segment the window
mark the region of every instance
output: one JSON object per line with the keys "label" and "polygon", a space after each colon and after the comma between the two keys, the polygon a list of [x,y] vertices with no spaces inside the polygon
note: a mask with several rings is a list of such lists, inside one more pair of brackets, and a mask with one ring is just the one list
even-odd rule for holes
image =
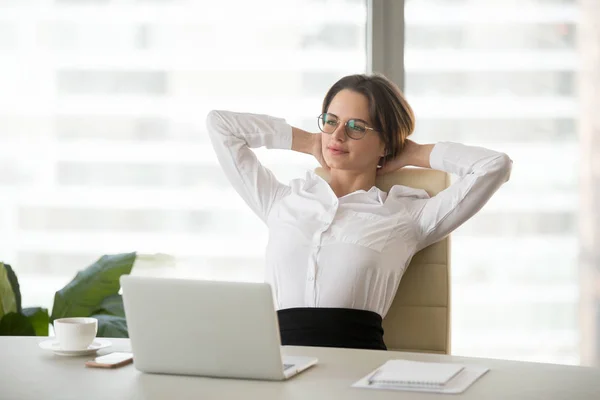
{"label": "window", "polygon": [[[39,1],[0,2],[0,185],[0,257],[17,267],[25,304],[51,306],[54,292],[101,254],[132,251],[173,254],[177,259],[166,267],[166,275],[241,280],[262,280],[266,228],[234,192],[218,165],[205,128],[205,115],[212,108],[273,114],[314,132],[323,96],[333,82],[346,74],[366,71],[366,1],[203,1],[195,0],[133,1],[129,0]],[[259,158],[283,180],[304,175],[304,171],[317,166],[310,156],[258,149]]]}
{"label": "window", "polygon": [[488,0],[482,1],[406,0],[405,92],[417,115],[415,141],[426,142],[446,140],[488,147],[508,153],[514,161],[512,178],[479,214],[455,232],[452,243],[452,350],[453,354],[579,364],[578,281],[578,173],[580,155],[578,145],[576,83],[577,74],[575,33],[577,25],[577,6],[572,1],[522,1]]}

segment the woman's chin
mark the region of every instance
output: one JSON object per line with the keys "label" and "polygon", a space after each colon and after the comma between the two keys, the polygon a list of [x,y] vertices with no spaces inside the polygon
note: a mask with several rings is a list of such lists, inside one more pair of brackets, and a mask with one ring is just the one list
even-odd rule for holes
{"label": "woman's chin", "polygon": [[332,163],[328,164],[329,168],[331,169],[349,171],[356,171],[361,170],[351,163],[342,163],[338,162],[336,163]]}
{"label": "woman's chin", "polygon": [[349,169],[350,166],[349,163],[345,162],[340,162],[340,160],[326,160],[327,164],[328,165],[330,169]]}
{"label": "woman's chin", "polygon": [[376,170],[368,166],[357,165],[354,163],[348,162],[330,161],[326,161],[328,166],[330,170],[347,171],[351,171],[358,174],[367,173],[371,171],[375,174]]}

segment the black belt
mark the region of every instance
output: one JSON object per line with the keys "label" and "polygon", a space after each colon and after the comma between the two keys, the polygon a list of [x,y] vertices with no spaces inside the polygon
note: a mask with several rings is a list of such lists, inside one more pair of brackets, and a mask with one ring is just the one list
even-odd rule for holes
{"label": "black belt", "polygon": [[282,345],[333,347],[369,349],[387,350],[383,338],[382,317],[378,314],[371,311],[341,308],[291,308],[277,311]]}

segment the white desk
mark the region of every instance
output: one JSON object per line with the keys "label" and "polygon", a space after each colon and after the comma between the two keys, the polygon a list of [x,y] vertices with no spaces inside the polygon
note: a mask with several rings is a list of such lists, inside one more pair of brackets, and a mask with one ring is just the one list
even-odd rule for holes
{"label": "white desk", "polygon": [[[273,382],[142,374],[130,365],[115,370],[84,367],[84,362],[93,356],[72,358],[57,356],[38,347],[38,343],[46,338],[32,337],[0,337],[0,400],[24,399],[103,399],[231,399],[332,399],[478,399],[538,399],[543,400],[566,399],[573,400],[600,399],[600,368],[592,368],[471,358],[426,354],[305,347],[284,347],[284,354],[316,356],[320,360],[318,365],[285,382]],[[492,369],[462,395],[447,395],[411,392],[385,391],[351,388],[351,384],[387,360],[395,358],[429,361],[466,362],[484,365]],[[112,339],[114,345],[98,353],[129,350],[129,341],[125,339]]]}

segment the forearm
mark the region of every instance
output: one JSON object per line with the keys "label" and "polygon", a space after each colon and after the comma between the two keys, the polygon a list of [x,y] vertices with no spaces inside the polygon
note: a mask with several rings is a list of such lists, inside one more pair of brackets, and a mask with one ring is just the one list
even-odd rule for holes
{"label": "forearm", "polygon": [[308,154],[312,154],[314,148],[315,140],[315,135],[311,133],[295,127],[292,127],[292,145],[291,149],[294,151],[303,153]]}
{"label": "forearm", "polygon": [[410,148],[406,149],[408,152],[407,165],[424,168],[431,168],[430,161],[430,156],[435,144],[424,144],[420,145],[413,142],[413,144]]}
{"label": "forearm", "polygon": [[206,122],[207,130],[218,160],[224,172],[231,184],[244,200],[262,220],[266,221],[273,204],[286,193],[289,187],[280,183],[276,178],[273,173],[262,165],[251,148],[266,147],[276,149],[290,149],[292,140],[291,127],[282,119],[263,115],[214,110],[208,113]]}
{"label": "forearm", "polygon": [[481,175],[497,175],[502,182],[507,181],[513,161],[504,153],[476,146],[469,146],[457,143],[445,142],[441,142],[436,144],[430,155],[431,168],[444,171],[462,177],[470,174]]}

